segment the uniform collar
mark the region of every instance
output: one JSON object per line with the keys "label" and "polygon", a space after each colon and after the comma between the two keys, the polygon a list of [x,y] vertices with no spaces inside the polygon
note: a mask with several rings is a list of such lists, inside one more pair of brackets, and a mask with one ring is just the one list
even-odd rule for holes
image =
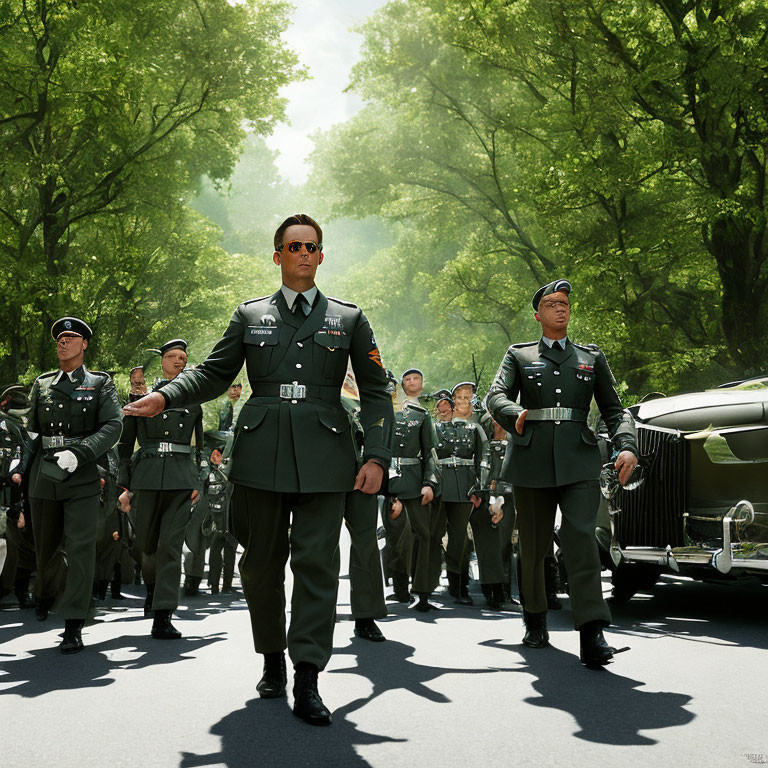
{"label": "uniform collar", "polygon": [[68,377],[71,383],[76,383],[82,381],[84,377],[84,370],[83,365],[70,372],[64,372],[61,368],[51,384],[55,385],[61,382],[64,376]]}
{"label": "uniform collar", "polygon": [[[553,346],[556,340],[554,340],[544,336],[542,336],[541,339],[544,344],[551,349]],[[557,340],[559,344],[562,348],[565,348],[568,342],[568,338],[567,334],[564,338]]]}
{"label": "uniform collar", "polygon": [[[281,290],[286,301],[288,310],[292,312],[294,303],[299,293],[283,284],[281,286]],[[301,292],[307,301],[310,309],[313,307],[315,299],[318,293],[318,289],[316,285],[313,285],[308,291]]]}

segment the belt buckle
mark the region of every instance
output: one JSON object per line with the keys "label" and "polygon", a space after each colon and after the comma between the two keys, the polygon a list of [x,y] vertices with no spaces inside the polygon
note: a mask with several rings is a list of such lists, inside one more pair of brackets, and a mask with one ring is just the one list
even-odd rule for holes
{"label": "belt buckle", "polygon": [[280,384],[280,397],[283,399],[290,399],[297,400],[306,398],[306,385],[301,385],[294,381],[292,384]]}
{"label": "belt buckle", "polygon": [[65,444],[64,440],[64,436],[59,435],[57,436],[53,436],[49,438],[49,448],[59,448],[64,446]]}
{"label": "belt buckle", "polygon": [[161,441],[158,446],[158,453],[173,453],[172,443],[164,441]]}

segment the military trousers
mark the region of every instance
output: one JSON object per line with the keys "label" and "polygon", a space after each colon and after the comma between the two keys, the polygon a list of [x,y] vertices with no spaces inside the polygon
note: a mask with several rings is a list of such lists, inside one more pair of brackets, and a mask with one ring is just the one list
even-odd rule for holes
{"label": "military trousers", "polygon": [[205,554],[210,544],[210,537],[203,533],[203,524],[210,508],[202,493],[198,501],[194,506],[185,533],[185,542],[189,552],[184,555],[184,573],[186,577],[202,579],[205,573]]}
{"label": "military trousers", "polygon": [[360,491],[354,491],[346,494],[344,520],[351,539],[349,567],[351,594],[351,611],[353,619],[374,618],[383,618],[387,615],[384,592],[381,563],[377,537],[378,499],[375,494],[365,494]]}
{"label": "military trousers", "polygon": [[96,558],[96,543],[100,516],[99,485],[97,481],[72,488],[72,497],[55,500],[30,497],[29,502],[36,549],[36,569],[35,596],[40,600],[51,602],[56,601],[55,610],[64,619],[86,619],[92,592]]}
{"label": "military trousers", "polygon": [[386,544],[384,552],[385,574],[387,578],[410,576],[412,556],[414,541],[412,532],[407,515],[404,509],[396,519],[391,518],[391,508],[394,501],[393,497],[386,497],[382,516],[386,537]]}
{"label": "military trousers", "polygon": [[515,510],[513,497],[511,493],[504,494],[505,502],[503,508],[504,514],[497,526],[499,533],[499,540],[502,562],[505,573],[505,584],[511,586],[513,569],[513,557],[514,553],[513,538],[515,527]]}
{"label": "military trousers", "polygon": [[610,624],[611,618],[610,611],[602,595],[601,568],[595,535],[595,524],[600,495],[597,479],[556,487],[536,488],[517,486],[513,488],[519,536],[521,584],[525,610],[534,614],[547,611],[544,560],[552,548],[556,510],[560,507],[562,519],[559,535],[561,548],[568,574],[574,624],[577,629],[589,621],[597,620]]}
{"label": "military trousers", "polygon": [[152,610],[175,610],[178,605],[178,596],[181,574],[181,561],[185,530],[191,514],[191,489],[175,490],[141,490],[135,491],[131,506],[135,511],[135,531],[137,547],[142,554],[142,569],[145,582],[155,585]]}
{"label": "military trousers", "polygon": [[226,587],[231,586],[236,558],[237,541],[231,533],[216,530],[211,536],[211,541],[209,553],[209,568],[208,585],[218,587],[223,571],[223,582]]}
{"label": "military trousers", "polygon": [[421,505],[421,496],[417,498],[402,500],[413,535],[412,576],[412,591],[417,594],[431,594],[438,585],[442,568],[442,538],[445,528],[445,521],[442,515],[439,501],[435,500],[426,505]]}
{"label": "military trousers", "polygon": [[492,524],[488,502],[484,500],[478,508],[473,508],[470,517],[470,523],[473,534],[474,545],[477,556],[481,584],[497,584],[504,583],[506,577],[502,557],[500,529]]}
{"label": "military trousers", "polygon": [[[283,651],[287,646],[292,663],[307,662],[324,669],[332,652],[340,564],[339,539],[346,495],[342,492],[310,493],[284,493],[257,489],[234,483],[231,504],[232,531],[244,551],[239,562],[239,571],[250,614],[255,650],[262,654]],[[290,625],[286,634],[285,568],[289,555],[293,581]]]}
{"label": "military trousers", "polygon": [[6,536],[7,549],[5,562],[0,573],[0,587],[5,592],[12,591],[17,577],[17,570],[28,574],[36,569],[36,561],[34,541],[31,520],[26,520],[26,524],[23,529],[18,528],[15,521],[8,521]]}
{"label": "military trousers", "polygon": [[448,539],[446,549],[446,571],[454,573],[463,574],[468,571],[470,546],[467,529],[473,507],[471,502],[448,502],[444,501],[443,506],[445,510],[446,524]]}

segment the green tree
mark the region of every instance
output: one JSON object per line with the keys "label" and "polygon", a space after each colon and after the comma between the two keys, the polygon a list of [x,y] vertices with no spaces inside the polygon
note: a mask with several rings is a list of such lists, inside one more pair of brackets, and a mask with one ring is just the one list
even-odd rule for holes
{"label": "green tree", "polygon": [[[297,74],[294,55],[283,48],[279,36],[286,23],[286,4],[265,0],[230,3],[225,0],[146,0],[138,13],[135,4],[123,0],[77,3],[61,0],[13,1],[0,3],[0,147],[4,160],[0,175],[0,246],[4,254],[2,271],[10,277],[1,298],[0,334],[6,375],[17,376],[24,359],[41,369],[51,362],[50,345],[30,344],[30,328],[48,327],[52,318],[67,311],[84,311],[89,303],[78,303],[77,271],[69,254],[77,240],[93,242],[120,217],[127,216],[134,227],[136,213],[147,208],[172,209],[196,189],[202,176],[224,180],[232,171],[247,129],[264,134],[283,113],[277,89]],[[102,277],[110,272],[111,253],[95,260],[92,269]],[[130,277],[141,271],[148,254],[138,254]]]}

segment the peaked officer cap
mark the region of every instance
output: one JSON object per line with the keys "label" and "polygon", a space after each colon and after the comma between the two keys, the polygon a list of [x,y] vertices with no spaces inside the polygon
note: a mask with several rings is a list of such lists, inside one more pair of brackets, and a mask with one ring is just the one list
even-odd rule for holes
{"label": "peaked officer cap", "polygon": [[534,311],[538,311],[539,303],[543,297],[558,292],[563,292],[569,295],[571,291],[571,285],[569,281],[565,279],[558,279],[538,289],[532,299],[532,304]]}
{"label": "peaked officer cap", "polygon": [[424,374],[420,369],[416,368],[409,368],[402,374],[400,380],[401,382],[407,376],[411,374],[417,374],[424,378]]}
{"label": "peaked officer cap", "polygon": [[9,399],[9,407],[16,408],[26,407],[28,403],[27,396],[25,389],[21,384],[15,383],[13,384],[0,386],[0,402]]}
{"label": "peaked officer cap", "polygon": [[470,386],[474,394],[477,390],[477,386],[474,382],[468,381],[462,381],[464,382],[457,383],[452,389],[450,393],[453,398],[457,390],[464,386]]}
{"label": "peaked officer cap", "polygon": [[89,341],[92,336],[92,331],[88,324],[78,318],[72,317],[62,317],[54,322],[51,328],[51,335],[54,340],[58,340],[59,336],[64,333],[68,333],[78,335]]}
{"label": "peaked officer cap", "polygon": [[180,349],[186,352],[187,346],[187,342],[182,339],[174,339],[167,342],[160,347],[159,351],[162,357],[168,352],[175,349]]}

